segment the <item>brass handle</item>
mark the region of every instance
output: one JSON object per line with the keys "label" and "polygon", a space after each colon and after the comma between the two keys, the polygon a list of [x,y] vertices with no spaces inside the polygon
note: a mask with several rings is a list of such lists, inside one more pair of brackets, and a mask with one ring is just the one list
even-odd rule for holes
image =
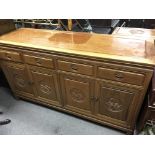
{"label": "brass handle", "polygon": [[11,59],[11,56],[7,53],[5,54],[8,59]]}
{"label": "brass handle", "polygon": [[123,79],[124,77],[124,75],[122,73],[118,72],[116,74],[115,72],[115,77],[118,79]]}
{"label": "brass handle", "polygon": [[98,102],[99,98],[97,97],[91,97],[91,99],[94,103]]}
{"label": "brass handle", "polygon": [[35,83],[31,81],[28,81],[29,86],[30,85],[33,85]]}
{"label": "brass handle", "polygon": [[97,97],[96,96],[94,101],[97,102],[99,101],[99,98]]}
{"label": "brass handle", "polygon": [[72,70],[77,71],[78,70],[78,66],[74,64],[70,64],[72,65],[70,66]]}
{"label": "brass handle", "polygon": [[38,65],[41,65],[42,63],[40,59],[36,58],[35,60]]}
{"label": "brass handle", "polygon": [[90,98],[93,102],[95,98],[93,97]]}

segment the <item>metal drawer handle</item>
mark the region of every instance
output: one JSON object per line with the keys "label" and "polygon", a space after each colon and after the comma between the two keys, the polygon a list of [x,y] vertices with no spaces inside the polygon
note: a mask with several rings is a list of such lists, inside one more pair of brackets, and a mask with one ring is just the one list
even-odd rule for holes
{"label": "metal drawer handle", "polygon": [[123,79],[124,77],[124,75],[122,73],[118,72],[116,74],[115,72],[115,77],[118,79]]}
{"label": "metal drawer handle", "polygon": [[78,70],[78,66],[74,64],[71,64],[70,66],[72,70],[78,71],[76,70]]}
{"label": "metal drawer handle", "polygon": [[39,65],[43,64],[42,63],[40,59],[36,58],[35,59],[36,63]]}
{"label": "metal drawer handle", "polygon": [[11,56],[7,53],[5,54],[8,59],[11,59]]}

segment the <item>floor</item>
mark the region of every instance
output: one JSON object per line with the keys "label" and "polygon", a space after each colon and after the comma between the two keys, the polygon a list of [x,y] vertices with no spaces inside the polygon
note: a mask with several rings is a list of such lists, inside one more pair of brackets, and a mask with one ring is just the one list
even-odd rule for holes
{"label": "floor", "polygon": [[93,123],[64,113],[41,106],[26,101],[14,99],[9,89],[2,87],[0,87],[0,109],[5,113],[1,115],[0,116],[0,120],[6,119],[7,118],[11,119],[11,123],[7,125],[0,126],[0,135],[121,135],[125,134],[121,132],[120,131]]}

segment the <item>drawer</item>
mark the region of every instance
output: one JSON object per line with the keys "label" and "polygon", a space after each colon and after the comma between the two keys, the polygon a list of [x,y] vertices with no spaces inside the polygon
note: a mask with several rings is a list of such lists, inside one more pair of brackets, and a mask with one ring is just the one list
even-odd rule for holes
{"label": "drawer", "polygon": [[102,78],[109,80],[117,81],[119,82],[131,84],[140,86],[144,85],[145,77],[145,75],[144,74],[129,72],[131,71],[123,71],[115,69],[106,68],[100,67],[98,67],[97,73],[97,77]]}
{"label": "drawer", "polygon": [[54,63],[52,58],[41,57],[37,56],[29,55],[24,55],[24,59],[26,63],[38,66],[50,68],[54,68]]}
{"label": "drawer", "polygon": [[20,54],[18,52],[14,52],[13,50],[13,52],[4,50],[0,50],[0,58],[6,60],[14,61],[18,62],[22,62]]}
{"label": "drawer", "polygon": [[91,76],[92,74],[93,76],[93,66],[91,65],[84,64],[71,62],[60,60],[58,60],[58,69],[64,71],[68,71],[70,72],[82,74]]}

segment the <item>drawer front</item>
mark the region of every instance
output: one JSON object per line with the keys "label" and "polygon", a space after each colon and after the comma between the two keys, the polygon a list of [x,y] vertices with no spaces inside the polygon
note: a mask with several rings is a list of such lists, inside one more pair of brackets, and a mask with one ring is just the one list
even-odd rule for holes
{"label": "drawer front", "polygon": [[98,66],[97,75],[100,78],[104,78],[104,79],[116,81],[126,83],[140,86],[144,85],[145,77],[145,75],[143,74],[130,72],[128,71],[124,71],[113,69],[111,69],[99,67]]}
{"label": "drawer front", "polygon": [[0,58],[6,60],[20,62],[22,62],[20,54],[18,52],[14,52],[2,50],[0,50]]}
{"label": "drawer front", "polygon": [[24,59],[26,63],[34,65],[39,66],[50,68],[54,68],[53,58],[52,60],[52,58],[48,58],[35,56],[28,55],[24,55]]}
{"label": "drawer front", "polygon": [[64,71],[69,71],[70,72],[82,74],[91,76],[92,74],[93,76],[93,66],[84,64],[68,62],[66,61],[58,60],[58,69]]}

